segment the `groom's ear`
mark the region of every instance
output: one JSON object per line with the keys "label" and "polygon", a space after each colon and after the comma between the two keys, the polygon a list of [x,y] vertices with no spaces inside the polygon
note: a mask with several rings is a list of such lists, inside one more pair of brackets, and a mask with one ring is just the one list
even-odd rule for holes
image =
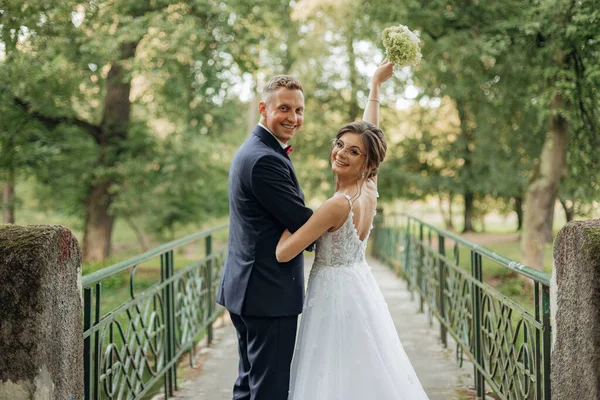
{"label": "groom's ear", "polygon": [[264,101],[260,101],[258,107],[259,113],[264,117],[266,117],[266,103]]}

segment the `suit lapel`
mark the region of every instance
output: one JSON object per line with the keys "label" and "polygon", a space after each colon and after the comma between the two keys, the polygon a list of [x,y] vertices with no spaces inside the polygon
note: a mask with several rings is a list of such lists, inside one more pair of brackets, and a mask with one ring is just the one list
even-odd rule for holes
{"label": "suit lapel", "polygon": [[264,143],[282,155],[288,160],[290,160],[285,150],[281,146],[277,140],[273,136],[273,135],[259,125],[257,125],[254,129],[252,133],[257,136]]}
{"label": "suit lapel", "polygon": [[277,140],[273,136],[273,135],[259,125],[257,125],[252,132],[252,134],[256,135],[259,139],[269,147],[273,149],[283,156],[291,171],[291,176],[297,188],[298,192],[304,200],[303,193],[300,188],[299,183],[297,179],[295,174],[295,170],[292,162],[285,150],[281,146]]}

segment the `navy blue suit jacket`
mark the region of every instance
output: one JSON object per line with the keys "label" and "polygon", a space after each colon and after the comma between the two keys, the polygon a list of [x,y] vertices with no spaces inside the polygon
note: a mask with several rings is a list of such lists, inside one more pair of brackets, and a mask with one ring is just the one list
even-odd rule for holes
{"label": "navy blue suit jacket", "polygon": [[301,314],[304,292],[304,265],[302,253],[287,263],[278,263],[275,254],[276,246],[285,228],[295,233],[310,217],[313,211],[305,206],[303,193],[299,186],[291,160],[274,137],[258,125],[238,150],[232,162],[229,173],[229,189],[230,225],[227,256],[216,301],[235,314],[250,316],[279,317]]}

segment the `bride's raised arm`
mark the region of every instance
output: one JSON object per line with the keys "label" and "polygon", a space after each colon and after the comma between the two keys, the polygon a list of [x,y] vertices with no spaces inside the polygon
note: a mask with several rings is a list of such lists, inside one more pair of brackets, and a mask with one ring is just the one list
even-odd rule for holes
{"label": "bride's raised arm", "polygon": [[[393,69],[394,65],[386,58],[378,67],[375,71],[371,80],[371,85],[368,98],[363,115],[363,120],[373,124],[379,128],[380,90],[381,84],[390,79],[393,75]],[[376,189],[377,181],[377,177],[376,175],[370,178]]]}
{"label": "bride's raised arm", "polygon": [[371,123],[378,127],[379,127],[379,118],[380,96],[380,88],[381,84],[393,76],[393,69],[394,65],[386,59],[378,66],[371,79],[371,86],[368,98],[363,115],[363,120]]}

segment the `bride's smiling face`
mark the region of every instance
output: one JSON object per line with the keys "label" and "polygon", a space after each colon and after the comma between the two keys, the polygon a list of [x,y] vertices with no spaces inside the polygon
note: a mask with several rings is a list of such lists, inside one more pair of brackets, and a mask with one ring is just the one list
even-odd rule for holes
{"label": "bride's smiling face", "polygon": [[363,142],[359,134],[350,132],[346,132],[341,136],[333,140],[333,147],[331,153],[331,159],[332,171],[339,177],[344,177],[352,179],[358,179],[364,170],[364,166],[366,154]]}

